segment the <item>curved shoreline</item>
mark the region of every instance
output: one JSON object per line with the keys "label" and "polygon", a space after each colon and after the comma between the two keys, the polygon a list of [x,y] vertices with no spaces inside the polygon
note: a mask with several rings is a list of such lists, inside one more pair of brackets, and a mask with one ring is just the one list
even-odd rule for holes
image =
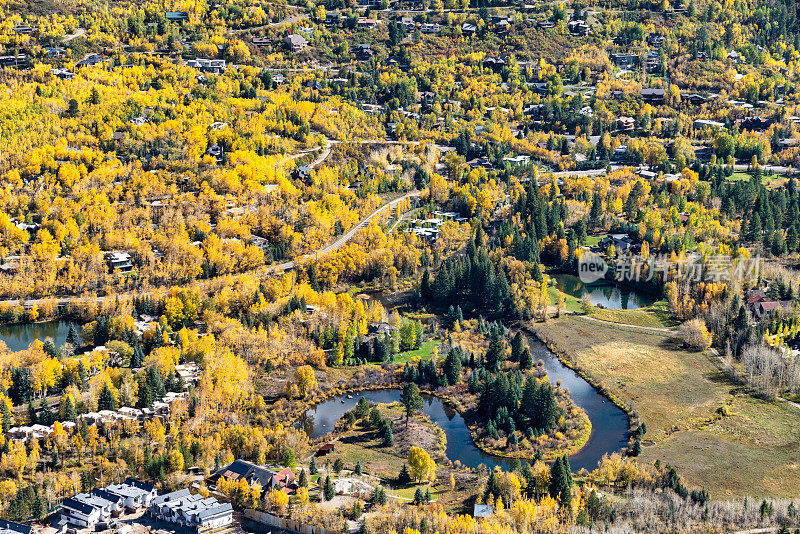
{"label": "curved shoreline", "polygon": [[628,418],[629,432],[629,437],[637,429],[639,422],[639,418],[638,414],[631,406],[608,390],[605,385],[590,374],[562,349],[556,343],[530,328],[526,325],[520,325],[519,328],[527,334],[537,339],[554,354],[560,363],[574,372],[585,381],[601,395],[607,399],[626,414]]}
{"label": "curved shoreline", "polygon": [[[497,459],[511,461],[517,459],[521,461],[533,461],[536,451],[526,455],[508,455],[486,446],[476,440],[477,430],[476,424],[467,424],[466,412],[450,398],[442,395],[434,390],[420,388],[420,393],[437,399],[461,415],[465,420],[465,425],[469,431],[472,444],[481,452]],[[295,425],[302,414],[314,407],[337,396],[352,394],[364,391],[370,391],[401,390],[404,382],[390,385],[374,385],[362,387],[357,386],[350,388],[328,392],[322,397],[311,402],[304,402],[305,407],[295,414],[289,426]],[[542,453],[541,460],[547,461],[563,455],[571,456],[581,451],[587,444],[592,434],[592,424],[588,413],[574,402],[570,396],[570,403],[581,411],[583,423],[579,426],[583,427],[588,425],[588,431],[582,431],[578,440],[567,448],[560,448],[556,450],[550,450]],[[459,459],[448,458],[452,464]]]}

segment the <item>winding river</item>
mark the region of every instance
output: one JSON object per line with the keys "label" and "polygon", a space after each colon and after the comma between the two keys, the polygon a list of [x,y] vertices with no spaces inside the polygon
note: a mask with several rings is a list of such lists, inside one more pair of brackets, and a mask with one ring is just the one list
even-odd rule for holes
{"label": "winding river", "polygon": [[[627,414],[597,392],[591,385],[570,369],[562,365],[557,358],[545,345],[535,338],[529,338],[528,343],[535,359],[541,359],[552,383],[561,380],[562,387],[568,388],[575,403],[585,410],[592,423],[592,433],[586,445],[570,458],[571,467],[576,471],[582,468],[593,470],[604,454],[617,451],[628,443],[628,425]],[[490,468],[496,465],[508,468],[511,460],[486,454],[474,445],[470,432],[462,416],[439,399],[425,395],[423,410],[445,432],[447,439],[446,456],[453,461],[458,460],[467,467],[475,468],[482,464]],[[332,430],[337,420],[354,407],[361,396],[374,403],[388,403],[400,400],[400,390],[386,389],[335,396],[309,409],[295,424],[304,429],[311,438],[322,437]]]}

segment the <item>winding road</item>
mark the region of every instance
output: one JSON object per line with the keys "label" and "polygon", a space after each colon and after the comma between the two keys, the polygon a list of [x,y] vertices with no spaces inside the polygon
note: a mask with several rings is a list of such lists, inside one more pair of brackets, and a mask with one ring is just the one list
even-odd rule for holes
{"label": "winding road", "polygon": [[[420,195],[420,191],[411,191],[378,207],[347,232],[338,237],[335,241],[319,249],[312,254],[306,254],[297,259],[275,265],[268,266],[262,271],[255,271],[259,274],[278,274],[295,268],[298,260],[304,260],[334,251],[342,247],[354,237],[358,231],[364,228],[375,218],[388,209],[394,209],[397,205],[406,200]],[[36,299],[10,299],[0,300],[0,304],[21,304],[26,307],[38,305],[45,301],[56,300],[60,305],[75,301],[85,300],[85,297],[77,296],[51,297]],[[149,294],[146,292],[128,292],[130,293],[117,294],[98,297],[93,297],[95,301],[100,301],[130,295],[142,296]],[[232,276],[252,275],[254,271],[248,271]],[[197,282],[201,287],[211,280],[198,280]],[[326,153],[323,158],[318,158],[320,163],[330,152],[330,144]]]}

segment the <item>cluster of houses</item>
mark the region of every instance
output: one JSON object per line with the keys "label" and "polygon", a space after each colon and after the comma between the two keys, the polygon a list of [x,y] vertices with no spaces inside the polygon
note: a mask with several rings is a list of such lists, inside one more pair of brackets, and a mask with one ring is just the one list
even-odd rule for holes
{"label": "cluster of houses", "polygon": [[149,507],[157,495],[157,490],[153,485],[129,478],[122,483],[109,485],[103,488],[95,488],[89,492],[81,493],[63,500],[60,506],[50,518],[50,526],[56,530],[56,534],[63,534],[69,529],[78,530],[93,529],[101,523],[109,523],[112,519],[120,516],[126,512],[133,513]]}
{"label": "cluster of houses", "polygon": [[[163,400],[154,402],[151,406],[140,409],[126,406],[121,407],[117,410],[101,410],[97,412],[89,412],[78,416],[78,421],[85,421],[88,426],[96,425],[111,424],[117,422],[129,422],[150,420],[155,417],[164,419],[169,417],[171,404],[178,400],[186,398],[188,393],[168,392]],[[54,431],[54,424],[49,426],[38,424],[10,428],[6,434],[9,439],[20,441],[27,441],[33,439],[47,439]],[[70,421],[58,422],[64,430],[71,431],[75,429],[77,423]]]}
{"label": "cluster of houses", "polygon": [[[198,533],[221,528],[230,525],[233,521],[233,509],[230,503],[221,503],[212,497],[204,498],[200,495],[192,495],[188,489],[182,489],[160,496],[153,485],[129,478],[122,483],[94,489],[63,500],[59,508],[50,518],[50,526],[55,529],[56,534],[62,534],[70,530],[83,530],[102,529],[109,526],[113,520],[127,513],[137,513],[145,510],[150,517],[190,529]],[[31,534],[22,531],[14,530],[15,534]]]}
{"label": "cluster of houses", "polygon": [[147,513],[155,519],[169,522],[182,527],[187,527],[200,532],[221,528],[230,525],[233,520],[233,509],[231,503],[222,503],[213,497],[204,498],[199,494],[191,494],[187,487],[167,494],[154,497],[148,507]]}
{"label": "cluster of houses", "polygon": [[430,242],[435,242],[438,238],[441,226],[448,221],[455,221],[461,223],[466,222],[467,218],[461,217],[457,212],[447,212],[435,211],[432,218],[422,219],[413,219],[409,221],[409,225],[405,232],[414,234]]}

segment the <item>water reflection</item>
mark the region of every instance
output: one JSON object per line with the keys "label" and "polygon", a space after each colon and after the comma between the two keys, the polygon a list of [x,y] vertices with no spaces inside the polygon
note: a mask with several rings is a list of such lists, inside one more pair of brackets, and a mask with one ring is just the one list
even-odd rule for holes
{"label": "water reflection", "polygon": [[[586,411],[593,425],[592,433],[585,447],[569,459],[574,471],[583,468],[594,469],[603,454],[617,451],[627,444],[628,418],[624,412],[598,393],[594,388],[570,369],[563,366],[558,360],[542,343],[535,339],[528,339],[534,358],[543,360],[551,381],[561,380],[562,386],[570,390],[573,400]],[[446,454],[452,461],[459,460],[464,465],[475,469],[480,463],[490,468],[498,465],[509,468],[511,460],[485,454],[473,444],[470,432],[461,414],[435,397],[425,396],[423,411],[444,431],[447,438]],[[337,420],[354,407],[361,396],[373,403],[399,402],[401,392],[397,390],[377,390],[337,396],[312,407],[298,419],[294,426],[302,429],[312,438],[322,437],[332,430]]]}
{"label": "water reflection", "polygon": [[610,309],[621,309],[630,310],[648,306],[654,303],[657,299],[652,295],[633,289],[619,286],[607,281],[600,281],[585,285],[577,276],[570,274],[556,274],[551,277],[556,281],[558,289],[565,293],[580,299],[588,296],[593,304],[599,304]]}
{"label": "water reflection", "polygon": [[[75,323],[68,321],[52,321],[30,324],[20,324],[0,325],[0,339],[5,342],[8,348],[13,351],[18,351],[26,349],[36,339],[43,341],[48,338],[52,339],[56,346],[59,346],[66,342],[67,337],[70,325]],[[76,324],[76,328],[80,330],[80,326]]]}

